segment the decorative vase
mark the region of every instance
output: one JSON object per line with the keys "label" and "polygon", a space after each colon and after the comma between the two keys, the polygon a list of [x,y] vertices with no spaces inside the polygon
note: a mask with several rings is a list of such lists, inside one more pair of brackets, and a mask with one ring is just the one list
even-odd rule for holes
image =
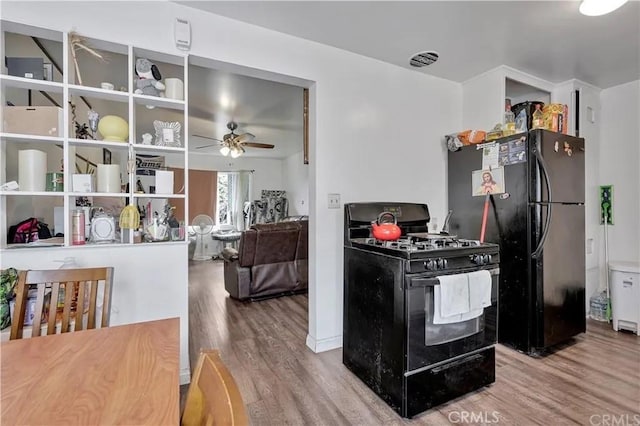
{"label": "decorative vase", "polygon": [[127,121],[118,116],[108,115],[101,118],[98,124],[98,130],[102,135],[104,140],[109,141],[124,142],[128,139],[129,127]]}

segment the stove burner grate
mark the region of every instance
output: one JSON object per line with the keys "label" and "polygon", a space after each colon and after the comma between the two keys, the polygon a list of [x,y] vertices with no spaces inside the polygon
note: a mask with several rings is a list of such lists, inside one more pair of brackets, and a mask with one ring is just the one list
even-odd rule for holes
{"label": "stove burner grate", "polygon": [[404,237],[397,240],[389,241],[381,240],[373,238],[366,238],[364,243],[372,246],[381,247],[410,252],[418,252],[448,248],[459,248],[479,246],[481,245],[479,241],[475,240],[460,239],[446,236],[425,238],[419,237]]}

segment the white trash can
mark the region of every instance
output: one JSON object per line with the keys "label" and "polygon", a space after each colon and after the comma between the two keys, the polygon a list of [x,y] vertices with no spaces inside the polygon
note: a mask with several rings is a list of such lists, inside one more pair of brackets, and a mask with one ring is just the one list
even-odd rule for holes
{"label": "white trash can", "polygon": [[630,330],[640,336],[640,263],[624,261],[610,261],[609,263],[611,302],[613,329],[617,331],[620,329]]}

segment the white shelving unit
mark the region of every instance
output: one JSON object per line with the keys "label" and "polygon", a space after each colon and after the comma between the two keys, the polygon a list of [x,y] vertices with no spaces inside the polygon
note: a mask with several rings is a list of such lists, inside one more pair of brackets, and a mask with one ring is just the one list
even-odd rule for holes
{"label": "white shelving unit", "polygon": [[55,93],[63,93],[64,87],[63,83],[43,80],[37,80],[3,74],[0,77],[0,86],[3,90],[9,87],[50,92]]}
{"label": "white shelving unit", "polygon": [[[24,149],[47,149],[49,153],[59,152],[64,179],[64,192],[18,191],[0,191],[0,250],[8,250],[7,235],[9,227],[29,217],[45,217],[51,228],[54,207],[64,207],[64,247],[87,247],[92,245],[71,246],[71,213],[76,207],[76,199],[87,197],[95,204],[96,198],[123,203],[125,199],[134,204],[143,199],[152,199],[156,204],[165,198],[170,204],[181,203],[187,219],[188,176],[184,176],[184,189],[178,194],[136,193],[137,176],[135,166],[138,155],[165,156],[184,170],[188,170],[187,150],[188,146],[188,56],[147,50],[103,40],[85,39],[90,46],[112,60],[116,69],[108,69],[111,60],[99,66],[108,68],[102,76],[94,70],[90,58],[78,59],[80,71],[87,79],[78,85],[68,33],[33,27],[2,21],[2,31],[0,56],[4,59],[8,50],[6,33],[39,37],[62,45],[61,81],[36,80],[8,75],[4,67],[0,76],[2,92],[2,104],[6,106],[7,92],[19,90],[52,94],[61,100],[64,118],[64,136],[58,137],[9,133],[4,131],[4,119],[0,128],[1,165],[3,169],[0,184],[18,179],[17,151]],[[137,58],[147,58],[156,64],[161,71],[168,70],[168,75],[163,72],[163,78],[176,77],[184,81],[184,100],[135,94],[135,62]],[[122,186],[129,188],[127,193],[73,192],[71,176],[89,165],[94,168],[110,155],[113,163],[120,164]],[[100,116],[119,115],[129,123],[128,142],[118,142],[93,139],[77,139],[70,104],[72,99],[76,107],[76,122],[88,122],[85,115],[90,105]],[[181,123],[180,147],[168,146],[144,145],[139,142],[143,133],[156,133],[149,123],[151,119],[163,121],[177,121]],[[107,90],[100,87],[99,78],[114,81],[116,90]],[[185,239],[181,241],[150,242],[142,244],[168,244],[185,243],[187,235],[185,222]],[[126,246],[134,244],[130,237],[129,243],[121,244],[119,240],[108,246]],[[53,168],[50,159],[47,172],[59,171],[61,167]],[[118,222],[119,212],[113,216]],[[103,242],[94,246],[105,247]],[[89,72],[83,72],[83,65]]]}

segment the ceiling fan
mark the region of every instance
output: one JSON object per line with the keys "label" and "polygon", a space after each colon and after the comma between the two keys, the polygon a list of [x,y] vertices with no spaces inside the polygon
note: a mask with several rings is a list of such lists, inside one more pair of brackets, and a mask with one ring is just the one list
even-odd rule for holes
{"label": "ceiling fan", "polygon": [[201,138],[214,140],[219,142],[215,144],[206,145],[195,148],[199,149],[207,148],[213,146],[220,146],[220,153],[225,156],[231,155],[232,158],[237,158],[245,152],[245,147],[273,149],[275,145],[256,142],[250,142],[256,137],[252,134],[247,132],[238,135],[235,132],[238,126],[233,120],[226,124],[231,133],[229,133],[224,135],[222,140],[205,136],[197,135],[193,135]]}

